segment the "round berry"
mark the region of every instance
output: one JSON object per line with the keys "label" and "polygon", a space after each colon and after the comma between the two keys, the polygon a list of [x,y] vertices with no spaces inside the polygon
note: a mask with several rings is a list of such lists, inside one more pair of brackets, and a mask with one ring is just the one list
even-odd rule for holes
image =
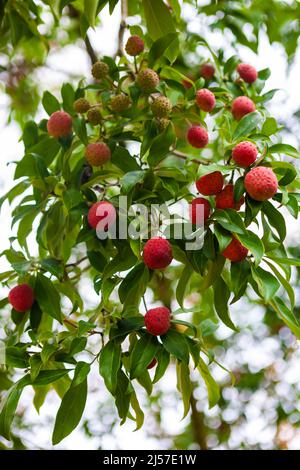
{"label": "round berry", "polygon": [[244,197],[241,197],[239,201],[237,203],[234,199],[234,188],[233,184],[227,184],[222,191],[217,194],[215,198],[216,208],[219,209],[232,209],[239,210],[242,205],[243,205],[244,201]]}
{"label": "round berry", "polygon": [[205,63],[201,65],[200,70],[200,75],[207,80],[211,80],[214,76],[215,72],[215,69],[213,65],[209,63]]}
{"label": "round berry", "polygon": [[125,94],[121,93],[123,94],[119,94],[113,97],[110,102],[111,109],[116,113],[121,113],[127,110],[131,104],[131,100],[129,96]]}
{"label": "round berry", "polygon": [[88,221],[89,225],[93,228],[97,228],[99,222],[105,219],[106,220],[101,224],[103,225],[105,221],[107,223],[102,227],[104,231],[107,231],[109,227],[115,222],[116,218],[116,211],[113,205],[106,201],[100,201],[93,204],[90,208],[88,214]]}
{"label": "round berry", "polygon": [[84,98],[78,98],[74,103],[74,109],[77,113],[82,114],[86,113],[90,108],[90,104],[89,101]]}
{"label": "round berry", "polygon": [[111,156],[111,152],[109,147],[108,146],[108,145],[103,142],[94,142],[96,143],[91,143],[86,147],[85,152],[85,156],[88,163],[93,166],[100,166],[106,163],[110,160]]}
{"label": "round berry", "polygon": [[147,331],[151,334],[157,336],[165,334],[169,330],[170,326],[170,319],[171,313],[169,309],[165,307],[159,307],[148,310],[145,315],[144,320]]}
{"label": "round berry", "polygon": [[144,48],[144,42],[139,36],[135,35],[131,36],[130,36],[125,46],[125,49],[128,55],[132,56],[136,56],[143,52]]}
{"label": "round berry", "polygon": [[236,145],[233,149],[232,153],[232,157],[234,161],[238,166],[246,168],[254,163],[257,157],[258,151],[256,146],[251,142],[247,141],[243,141]]}
{"label": "round berry", "polygon": [[245,259],[248,253],[248,249],[241,244],[239,240],[238,240],[234,237],[232,237],[232,239],[230,243],[221,254],[226,258],[233,262],[239,262]]}
{"label": "round berry", "polygon": [[65,137],[69,135],[72,129],[72,119],[70,115],[66,112],[64,111],[57,111],[53,113],[52,113],[47,123],[47,128],[49,135],[54,136],[52,137],[58,138]]}
{"label": "round berry", "polygon": [[109,67],[106,63],[101,61],[98,61],[93,64],[91,72],[94,78],[99,79],[99,80],[106,77],[108,75],[109,71]]}
{"label": "round berry", "polygon": [[239,120],[246,115],[250,113],[255,111],[256,108],[255,105],[251,99],[245,96],[240,96],[236,98],[235,98],[233,102],[232,101],[232,106],[231,110],[233,115],[236,120]]}
{"label": "round berry", "polygon": [[99,107],[93,107],[89,109],[87,113],[87,119],[90,124],[94,126],[101,124],[102,118],[101,112]]}
{"label": "round berry", "polygon": [[147,68],[148,69],[141,70],[138,74],[136,80],[136,82],[139,87],[143,92],[148,93],[152,93],[158,85],[159,83],[159,77],[155,71],[151,69]]}
{"label": "round berry", "polygon": [[19,312],[25,312],[31,308],[34,302],[34,292],[31,286],[25,283],[16,286],[10,290],[8,295],[8,299],[10,303],[15,310]]}
{"label": "round berry", "polygon": [[240,76],[245,82],[250,84],[254,82],[258,78],[258,74],[256,69],[252,66],[248,64],[244,63],[240,63],[237,68],[237,71]]}
{"label": "round berry", "polygon": [[164,269],[172,262],[173,258],[172,252],[172,248],[168,240],[161,237],[154,237],[147,241],[144,247],[143,256],[144,263],[151,269]]}
{"label": "round berry", "polygon": [[244,185],[247,192],[252,199],[259,201],[263,201],[272,198],[276,193],[278,189],[278,183],[277,178],[275,174],[272,169],[265,167],[261,166],[252,169],[245,175]]}
{"label": "round berry", "polygon": [[209,196],[211,195],[215,195],[221,192],[224,184],[224,179],[222,173],[218,171],[217,171],[210,173],[203,176],[199,178],[200,179],[196,181],[196,186],[198,191],[203,195]]}
{"label": "round berry", "polygon": [[187,139],[190,144],[191,145],[196,148],[201,148],[205,147],[208,143],[209,142],[209,138],[207,130],[205,128],[198,126],[193,126],[189,128],[187,135]]}
{"label": "round berry", "polygon": [[208,200],[204,198],[198,197],[200,198],[194,198],[191,202],[190,207],[189,205],[190,213],[190,218],[192,222],[192,224],[198,225],[202,225],[206,222],[210,215],[211,211],[211,206]]}
{"label": "round berry", "polygon": [[210,112],[214,109],[216,102],[214,94],[211,91],[207,89],[201,89],[196,92],[196,102],[199,108],[204,111],[206,112]]}
{"label": "round berry", "polygon": [[159,96],[159,97],[154,99],[151,105],[151,110],[154,116],[158,118],[163,118],[169,115],[172,110],[172,105],[170,101],[167,97],[163,96]]}

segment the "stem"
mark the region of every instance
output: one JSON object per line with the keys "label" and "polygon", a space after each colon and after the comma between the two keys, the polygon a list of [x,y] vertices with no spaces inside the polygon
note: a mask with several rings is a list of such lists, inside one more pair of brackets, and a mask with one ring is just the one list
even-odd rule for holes
{"label": "stem", "polygon": [[194,395],[194,389],[193,391],[190,398],[191,410],[191,424],[195,442],[198,444],[200,449],[203,450],[207,450],[206,436],[204,420],[204,417],[202,412],[198,411],[197,406],[197,401]]}
{"label": "stem", "polygon": [[188,155],[174,149],[170,150],[172,154],[173,154],[178,157],[182,159],[190,161],[194,163],[206,165],[209,165],[210,163],[210,162],[202,160],[192,159],[190,159]]}

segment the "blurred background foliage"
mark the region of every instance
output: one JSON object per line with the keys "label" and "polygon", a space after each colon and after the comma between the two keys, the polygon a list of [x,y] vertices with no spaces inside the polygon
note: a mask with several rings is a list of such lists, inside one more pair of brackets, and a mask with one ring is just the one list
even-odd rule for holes
{"label": "blurred background foliage", "polygon": [[[300,399],[299,352],[292,334],[280,322],[276,323],[272,314],[267,307],[254,301],[250,295],[237,312],[243,329],[239,334],[233,334],[208,322],[206,339],[218,360],[232,370],[236,379],[235,387],[231,387],[230,376],[215,365],[215,375],[221,384],[222,398],[217,406],[208,411],[205,387],[195,382],[192,398],[192,411],[179,428],[172,430],[168,424],[177,417],[180,405],[175,387],[157,388],[151,399],[144,397],[144,405],[152,412],[143,432],[147,439],[163,448],[187,449],[234,448],[258,449],[262,448],[283,449],[300,445]],[[137,0],[124,1],[112,0],[47,0],[0,0],[0,79],[1,93],[5,94],[9,120],[17,121],[21,127],[37,113],[44,89],[39,70],[46,75],[50,66],[49,59],[54,52],[75,44],[83,50],[92,63],[101,53],[101,44],[96,47],[91,44],[90,31],[101,23],[101,10],[108,6],[112,14],[115,9],[122,9],[119,37],[124,33],[128,16],[141,15],[141,27],[145,23],[144,2]],[[292,65],[298,47],[300,26],[300,2],[270,0],[222,1],[170,0],[165,2],[173,13],[178,28],[184,33],[188,28],[188,18],[198,13],[202,36],[209,41],[210,35],[221,33],[222,41],[218,52],[221,56],[229,45],[238,53],[243,46],[257,53],[262,35],[266,36],[271,44],[279,43],[285,51],[288,66]],[[112,401],[107,395],[100,395],[96,386],[91,401],[93,405],[93,414],[83,424],[81,432],[94,440],[93,448],[107,448],[106,435],[110,435],[110,447],[118,448],[118,421]],[[41,425],[31,421],[26,409],[19,409],[16,421],[12,448],[19,449],[37,447],[35,436]],[[164,280],[164,284],[158,279],[152,283],[153,298],[163,298],[167,306],[176,281],[176,266]],[[179,60],[183,73],[193,75],[199,73],[200,56],[193,56],[191,67],[188,53],[195,53],[192,38]],[[7,390],[11,384],[9,371],[0,370],[0,390]],[[289,130],[299,129],[299,112],[284,123]],[[75,64],[66,81],[78,81],[81,75]],[[300,269],[296,269],[293,281],[296,292],[299,285]],[[300,257],[300,246],[291,246],[290,251],[293,257]],[[198,298],[195,294],[188,299],[190,306],[197,307]],[[295,312],[300,313],[299,293]],[[0,448],[6,449],[5,443],[0,441]],[[119,46],[116,41],[116,55]],[[152,1],[154,9],[156,0]],[[186,14],[182,14],[182,6]]]}

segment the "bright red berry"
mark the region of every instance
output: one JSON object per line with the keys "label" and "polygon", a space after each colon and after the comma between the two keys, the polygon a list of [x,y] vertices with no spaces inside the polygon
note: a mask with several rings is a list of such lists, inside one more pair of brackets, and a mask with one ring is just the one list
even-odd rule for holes
{"label": "bright red berry", "polygon": [[199,178],[200,179],[196,181],[196,186],[198,191],[203,195],[209,196],[210,195],[215,195],[222,191],[224,181],[222,173],[218,171],[214,172],[210,173],[203,176]]}
{"label": "bright red berry", "polygon": [[145,264],[151,269],[164,269],[172,262],[173,258],[172,252],[172,248],[168,240],[161,237],[154,237],[147,241],[144,247],[143,254],[143,259]]}
{"label": "bright red berry", "polygon": [[159,307],[148,310],[144,318],[146,328],[149,333],[156,336],[163,335],[169,330],[170,326],[170,319],[171,313],[169,309],[165,307]]}
{"label": "bright red berry", "polygon": [[250,84],[254,82],[258,78],[258,74],[256,69],[252,66],[248,64],[244,63],[240,63],[237,68],[237,71],[240,76],[245,82]]}
{"label": "bright red berry", "polygon": [[210,215],[211,211],[211,207],[210,203],[207,199],[199,197],[200,198],[197,198],[193,199],[189,207],[190,211],[190,218],[193,224],[200,225],[204,224],[206,222]]}
{"label": "bright red berry", "polygon": [[229,209],[227,208],[238,210],[240,209],[244,202],[244,197],[241,197],[241,198],[237,203],[234,199],[234,188],[233,184],[227,184],[221,192],[217,194],[215,198],[216,206],[217,209]]}
{"label": "bright red berry", "polygon": [[56,138],[65,137],[70,134],[70,133],[72,129],[72,119],[70,115],[66,112],[64,111],[57,111],[53,113],[52,113],[47,123],[47,127],[48,133],[52,136]]}
{"label": "bright red berry", "polygon": [[233,115],[236,120],[239,120],[246,115],[250,113],[255,111],[256,108],[255,105],[251,99],[245,96],[239,96],[232,102],[232,106],[231,110]]}
{"label": "bright red berry", "polygon": [[94,142],[96,143],[91,143],[87,145],[85,152],[85,156],[88,163],[93,166],[100,166],[106,163],[110,160],[111,156],[111,152],[109,147],[103,142]]}
{"label": "bright red berry", "polygon": [[[104,201],[100,201],[93,204],[90,208],[88,214],[88,222],[91,227],[101,229],[107,231],[109,227],[115,222],[116,218],[116,211],[114,207],[110,202]],[[98,223],[102,221],[101,225],[98,226]]]}
{"label": "bright red berry", "polygon": [[207,80],[209,80],[213,78],[215,73],[215,69],[213,65],[209,63],[205,63],[201,65],[200,70],[200,75]]}
{"label": "bright red berry", "polygon": [[25,283],[16,286],[10,290],[8,297],[9,302],[16,311],[21,312],[25,312],[31,308],[34,302],[34,292],[31,286]]}
{"label": "bright red berry", "polygon": [[244,184],[246,190],[250,197],[255,200],[259,201],[263,201],[272,198],[276,194],[278,187],[278,183],[277,178],[275,174],[272,169],[266,167],[260,166],[250,170],[245,177]]}
{"label": "bright red berry", "polygon": [[206,112],[210,112],[214,109],[216,102],[214,94],[211,91],[207,89],[201,89],[196,92],[196,102],[199,108],[204,111]]}
{"label": "bright red berry", "polygon": [[190,144],[191,145],[196,148],[201,148],[205,147],[208,143],[209,142],[209,138],[207,130],[205,128],[198,126],[193,126],[189,128],[187,135],[187,139]]}
{"label": "bright red berry", "polygon": [[233,262],[237,262],[241,261],[245,259],[248,253],[248,249],[243,246],[235,237],[232,237],[232,241],[230,243],[221,254],[226,258]]}
{"label": "bright red berry", "polygon": [[245,167],[245,168],[253,164],[255,161],[257,157],[258,151],[257,147],[251,142],[247,141],[243,141],[236,145],[233,149],[232,153],[232,157],[236,164],[241,167]]}

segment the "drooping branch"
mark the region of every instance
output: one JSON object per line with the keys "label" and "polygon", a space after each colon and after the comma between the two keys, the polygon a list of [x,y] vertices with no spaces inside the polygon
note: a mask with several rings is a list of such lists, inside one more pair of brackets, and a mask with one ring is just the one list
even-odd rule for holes
{"label": "drooping branch", "polygon": [[[86,49],[92,64],[96,62],[97,60],[97,55],[94,49],[93,48],[88,35],[86,35],[84,41]],[[70,17],[74,18],[79,19],[80,15],[79,11],[73,6],[70,3],[68,7],[69,9],[69,13]]]}

